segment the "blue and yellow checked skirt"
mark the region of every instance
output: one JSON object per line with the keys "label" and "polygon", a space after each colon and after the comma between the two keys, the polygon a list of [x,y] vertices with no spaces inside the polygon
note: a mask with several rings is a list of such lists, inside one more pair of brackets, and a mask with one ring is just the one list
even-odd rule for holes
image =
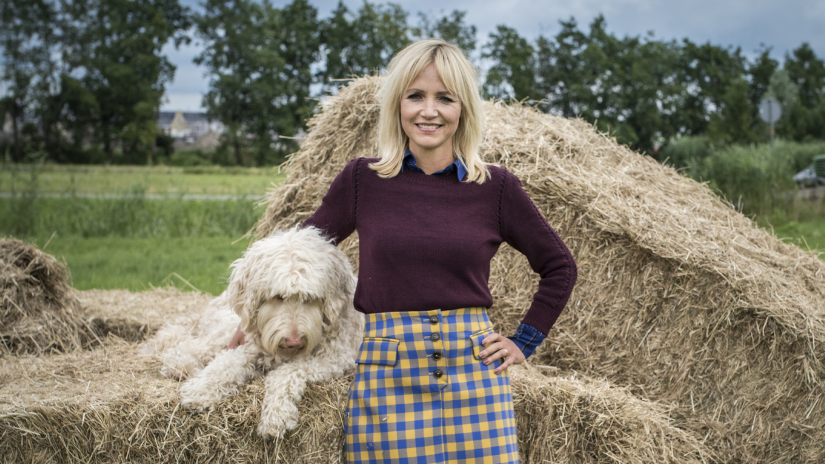
{"label": "blue and yellow checked skirt", "polygon": [[478,357],[482,339],[494,330],[483,307],[445,311],[399,312],[367,315],[365,337],[359,352],[357,373],[349,394],[346,430],[346,450],[348,463],[515,463],[519,462],[515,422],[509,378],[506,371],[496,375],[493,371],[498,361],[485,366]]}

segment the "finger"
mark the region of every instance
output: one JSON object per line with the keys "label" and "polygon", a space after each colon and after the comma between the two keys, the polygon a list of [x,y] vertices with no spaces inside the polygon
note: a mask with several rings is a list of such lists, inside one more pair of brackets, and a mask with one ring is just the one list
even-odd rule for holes
{"label": "finger", "polygon": [[513,360],[514,356],[510,356],[499,366],[494,370],[494,374],[498,374],[502,372],[508,368],[509,366],[513,364]]}
{"label": "finger", "polygon": [[489,364],[494,361],[505,357],[508,357],[508,353],[509,354],[507,350],[502,348],[494,352],[487,356],[486,357],[484,361],[484,364]]}
{"label": "finger", "polygon": [[482,345],[486,346],[490,343],[499,340],[501,337],[498,333],[494,332],[485,337],[482,341]]}
{"label": "finger", "polygon": [[483,351],[479,353],[479,358],[484,358],[494,353],[503,348],[503,344],[500,342],[496,342],[492,344],[487,346]]}

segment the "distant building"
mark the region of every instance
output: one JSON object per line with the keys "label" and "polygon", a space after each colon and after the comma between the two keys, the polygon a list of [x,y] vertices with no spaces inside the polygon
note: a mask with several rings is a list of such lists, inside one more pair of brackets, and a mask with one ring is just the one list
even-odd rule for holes
{"label": "distant building", "polygon": [[219,134],[223,133],[225,129],[223,124],[219,122],[210,120],[205,113],[186,113],[178,111],[179,112],[159,112],[158,119],[158,124],[163,132],[177,139],[182,139],[190,143],[208,133],[211,132]]}
{"label": "distant building", "polygon": [[11,114],[7,111],[5,114],[4,122],[2,128],[2,132],[7,133],[11,133],[13,130],[13,126]]}

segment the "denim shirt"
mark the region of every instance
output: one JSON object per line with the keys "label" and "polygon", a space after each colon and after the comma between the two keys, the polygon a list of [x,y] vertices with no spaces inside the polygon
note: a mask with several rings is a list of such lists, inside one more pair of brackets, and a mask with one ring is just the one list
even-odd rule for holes
{"label": "denim shirt", "polygon": [[[514,335],[507,338],[514,342],[522,352],[525,358],[529,357],[542,342],[546,336],[532,326],[525,324],[520,324],[517,329]],[[448,175],[454,172],[457,174],[459,181],[463,180],[467,170],[457,158],[454,162],[442,170],[434,173],[431,175]],[[401,171],[408,170],[411,172],[424,173],[416,164],[415,158],[409,149],[407,149],[403,159]]]}
{"label": "denim shirt", "polygon": [[[463,164],[456,158],[455,161],[442,170],[433,173],[432,175],[445,175],[456,171],[459,181],[462,181],[467,171]],[[411,172],[424,173],[417,165],[414,157],[409,148],[406,149],[402,164],[402,172],[406,169],[410,170]]]}

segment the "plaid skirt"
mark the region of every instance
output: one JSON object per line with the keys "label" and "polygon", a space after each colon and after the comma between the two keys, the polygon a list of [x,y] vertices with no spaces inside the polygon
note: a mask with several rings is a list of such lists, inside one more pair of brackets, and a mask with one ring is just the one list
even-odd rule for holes
{"label": "plaid skirt", "polygon": [[347,407],[346,436],[346,454],[348,463],[456,463],[460,462],[489,463],[519,463],[515,420],[509,378],[506,371],[498,375],[493,372],[499,361],[486,365],[478,358],[483,338],[494,330],[483,307],[445,311],[397,312],[367,315],[365,336],[358,355],[356,376],[350,390]]}

